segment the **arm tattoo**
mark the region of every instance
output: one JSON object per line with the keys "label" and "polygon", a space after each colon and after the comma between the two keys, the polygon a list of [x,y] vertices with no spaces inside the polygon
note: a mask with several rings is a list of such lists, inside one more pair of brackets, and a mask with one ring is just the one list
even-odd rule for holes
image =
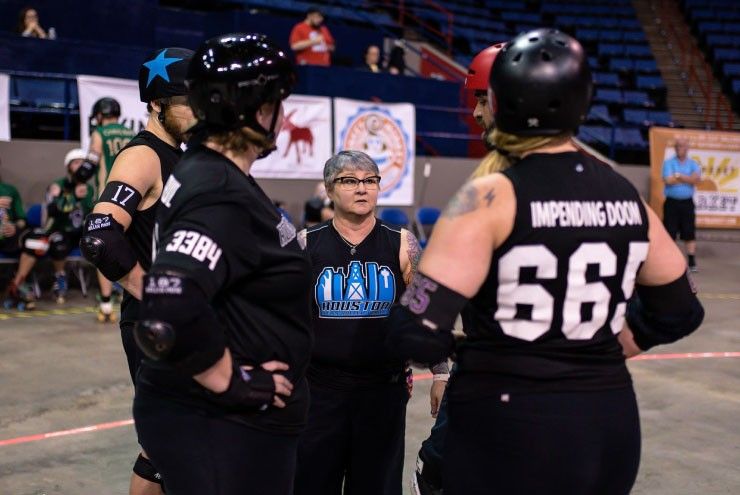
{"label": "arm tattoo", "polygon": [[[474,185],[468,183],[455,195],[449,203],[443,214],[446,218],[452,218],[466,214],[475,210],[481,206],[478,196],[478,191]],[[490,207],[495,197],[494,189],[489,189],[483,198],[485,202],[485,206]]]}
{"label": "arm tattoo", "polygon": [[421,248],[419,243],[417,239],[414,234],[410,231],[406,231],[406,238],[408,246],[407,249],[407,253],[411,267],[412,273],[416,273],[421,255]]}

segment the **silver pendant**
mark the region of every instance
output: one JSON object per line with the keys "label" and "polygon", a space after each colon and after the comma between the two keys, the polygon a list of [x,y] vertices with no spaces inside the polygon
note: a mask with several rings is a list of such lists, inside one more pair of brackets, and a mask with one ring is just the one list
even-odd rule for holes
{"label": "silver pendant", "polygon": [[352,247],[350,251],[351,255],[353,255],[357,252],[356,251],[355,247]]}

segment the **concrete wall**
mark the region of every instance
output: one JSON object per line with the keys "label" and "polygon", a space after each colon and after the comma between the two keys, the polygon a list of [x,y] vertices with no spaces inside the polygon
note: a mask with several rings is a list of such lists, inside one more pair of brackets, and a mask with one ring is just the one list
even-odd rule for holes
{"label": "concrete wall", "polygon": [[[66,152],[75,147],[77,143],[53,141],[15,140],[11,142],[0,142],[0,175],[4,181],[15,185],[19,190],[26,206],[43,200],[44,192],[49,183],[64,174],[63,159]],[[442,208],[473,170],[478,160],[463,158],[447,158],[417,157],[415,185],[417,202],[419,200],[423,183],[424,163],[431,163],[431,174],[427,184],[423,204]],[[304,201],[312,195],[317,181],[309,180],[293,180],[259,179],[260,184],[271,198],[283,201],[296,222],[300,221]],[[649,188],[649,168],[640,166],[620,166],[619,170],[630,180],[646,198]],[[413,208],[405,208],[408,214]]]}

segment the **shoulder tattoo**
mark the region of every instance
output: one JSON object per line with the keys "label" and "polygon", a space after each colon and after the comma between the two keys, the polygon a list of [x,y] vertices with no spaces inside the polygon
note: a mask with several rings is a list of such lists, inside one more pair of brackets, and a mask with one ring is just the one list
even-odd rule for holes
{"label": "shoulder tattoo", "polygon": [[479,200],[479,190],[471,183],[467,183],[459,190],[449,203],[443,214],[446,218],[452,218],[466,214],[476,210],[481,206],[490,207],[495,197],[495,193],[493,188],[488,189]]}
{"label": "shoulder tattoo", "polygon": [[411,267],[413,273],[416,273],[421,256],[421,248],[419,243],[416,237],[412,232],[407,230],[406,232],[407,248],[407,253]]}

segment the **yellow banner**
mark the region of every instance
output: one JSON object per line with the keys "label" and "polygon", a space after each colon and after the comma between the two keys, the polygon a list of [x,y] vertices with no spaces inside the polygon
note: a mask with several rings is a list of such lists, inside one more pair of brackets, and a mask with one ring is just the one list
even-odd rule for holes
{"label": "yellow banner", "polygon": [[689,141],[689,157],[700,164],[702,171],[702,180],[696,187],[694,197],[697,227],[710,228],[740,228],[740,132],[708,131],[652,127],[649,133],[651,171],[650,176],[650,206],[662,217],[664,197],[664,183],[662,179],[662,169],[664,161],[675,155],[674,145],[677,138],[683,138]]}

